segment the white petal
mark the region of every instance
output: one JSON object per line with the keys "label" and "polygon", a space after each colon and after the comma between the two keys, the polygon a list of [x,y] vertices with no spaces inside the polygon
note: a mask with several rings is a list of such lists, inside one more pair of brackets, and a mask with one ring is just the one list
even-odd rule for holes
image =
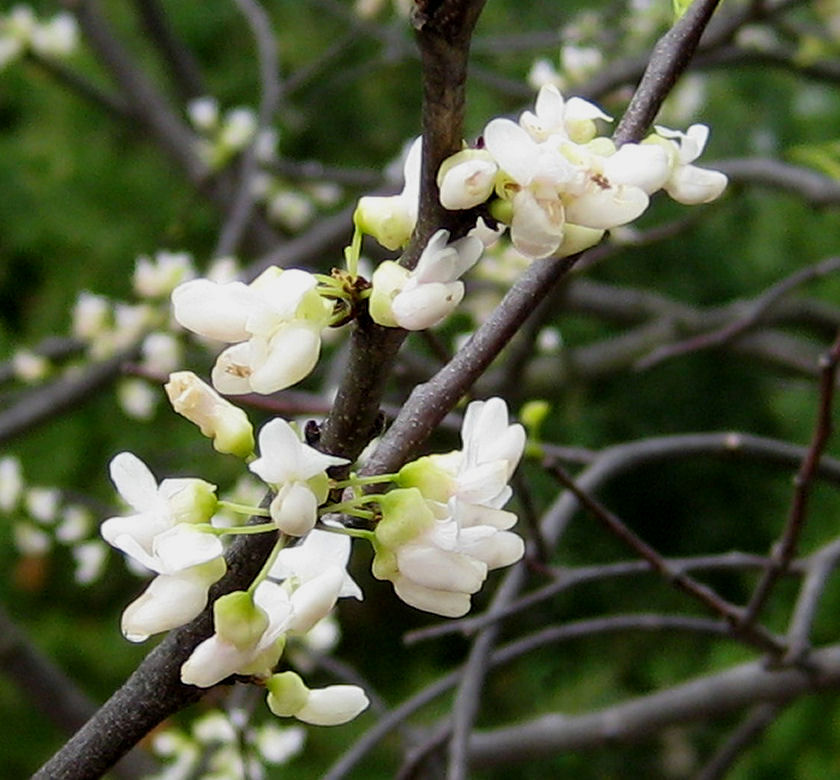
{"label": "white petal", "polygon": [[251,654],[239,650],[232,644],[224,641],[214,634],[198,645],[181,668],[181,681],[185,684],[201,687],[210,687],[236,672],[239,668],[247,662]]}
{"label": "white petal", "polygon": [[514,212],[511,227],[511,240],[518,251],[534,259],[538,259],[550,256],[562,242],[565,222],[563,204],[558,200],[544,201],[538,202],[528,190],[522,190],[513,199]]}
{"label": "white petal", "polygon": [[225,349],[218,357],[211,374],[211,380],[214,387],[219,393],[230,395],[237,395],[251,392],[250,379],[251,370],[250,361],[251,350],[249,342],[243,342]]}
{"label": "white petal", "polygon": [[395,297],[392,303],[393,316],[399,325],[407,330],[417,331],[433,327],[441,322],[457,307],[464,295],[464,287],[461,281],[449,283],[429,283],[420,285],[409,291],[402,292]]}
{"label": "white petal", "polygon": [[250,384],[254,391],[261,394],[270,394],[295,384],[307,376],[316,365],[320,351],[320,333],[311,327],[288,325],[279,330],[271,339],[267,358],[258,365],[252,365]]}
{"label": "white petal", "polygon": [[579,97],[571,97],[566,103],[564,114],[564,120],[567,122],[576,122],[582,120],[588,120],[601,119],[607,121],[612,121],[612,117],[603,112],[597,105]]}
{"label": "white petal", "polygon": [[471,543],[465,544],[462,548],[465,554],[472,556],[486,564],[488,570],[508,566],[520,560],[524,554],[524,541],[515,533],[504,531],[499,531],[490,535],[480,537]]}
{"label": "white petal", "polygon": [[343,569],[333,566],[325,569],[321,574],[298,587],[291,595],[293,614],[288,626],[289,630],[305,633],[311,629],[332,610],[339,596],[343,581]]}
{"label": "white petal", "polygon": [[204,608],[207,602],[207,593],[210,583],[205,578],[195,577],[186,572],[177,576],[160,575],[155,578],[141,596],[125,609],[122,619],[122,632],[127,639],[134,642],[144,641],[148,636],[183,625],[198,615]]}
{"label": "white petal", "polygon": [[499,530],[508,530],[516,524],[518,518],[513,512],[457,501],[453,513],[458,525],[462,529],[483,525],[487,525]]}
{"label": "white petal", "polygon": [[702,168],[691,165],[685,165],[677,168],[665,186],[666,191],[676,201],[686,205],[695,205],[711,202],[721,195],[728,183],[727,177],[721,172]]}
{"label": "white petal", "polygon": [[660,144],[637,144],[627,143],[614,154],[604,158],[603,171],[608,181],[614,185],[629,184],[640,188],[649,195],[662,188],[670,173],[668,154]]}
{"label": "white petal", "polygon": [[394,582],[394,589],[398,597],[407,604],[421,610],[446,617],[456,618],[464,615],[471,609],[470,596],[465,593],[438,590],[424,587],[404,577],[398,577]]}
{"label": "white petal", "polygon": [[484,133],[485,148],[489,151],[501,169],[522,186],[527,186],[535,176],[539,160],[537,144],[523,128],[511,121],[503,118],[491,120],[486,127]]}
{"label": "white petal", "polygon": [[400,572],[407,578],[424,587],[437,590],[467,593],[475,593],[480,589],[486,577],[487,567],[482,563],[468,556],[431,547],[411,544],[398,548],[396,555]]}
{"label": "white petal", "polygon": [[305,705],[295,713],[295,717],[301,721],[315,725],[329,726],[342,724],[351,720],[361,713],[370,703],[361,687],[349,685],[335,685],[320,689],[310,690],[308,699]]}
{"label": "white petal", "polygon": [[128,452],[118,453],[111,461],[109,469],[112,481],[123,499],[134,509],[140,513],[157,505],[157,483],[153,475],[146,465],[136,456]]}
{"label": "white petal", "polygon": [[220,539],[212,533],[203,532],[185,523],[180,523],[173,528],[156,536],[153,545],[153,552],[160,565],[159,572],[165,574],[175,574],[183,570],[209,561],[223,555],[223,547]]}
{"label": "white petal", "polygon": [[253,314],[254,307],[260,303],[251,290],[241,282],[235,282],[220,284],[204,279],[196,279],[180,285],[172,292],[172,300],[175,319],[184,327],[206,337],[228,342],[238,342],[248,338],[249,334],[245,328],[247,318]]}
{"label": "white petal", "polygon": [[637,187],[622,185],[605,188],[593,181],[585,193],[566,204],[566,216],[569,222],[597,229],[607,229],[625,224],[634,220],[646,210],[650,200],[643,190]]}
{"label": "white petal", "polygon": [[440,202],[446,209],[455,210],[470,209],[486,201],[493,192],[498,165],[491,160],[472,159],[454,166],[445,174],[440,185]]}

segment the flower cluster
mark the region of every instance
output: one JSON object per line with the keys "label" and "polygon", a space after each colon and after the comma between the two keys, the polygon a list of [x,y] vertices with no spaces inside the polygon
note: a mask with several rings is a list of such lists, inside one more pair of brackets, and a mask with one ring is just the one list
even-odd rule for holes
{"label": "flower cluster", "polygon": [[[23,561],[40,559],[50,554],[58,546],[67,547],[75,565],[74,578],[79,585],[89,585],[100,577],[105,563],[107,548],[98,537],[91,536],[95,528],[93,514],[89,508],[68,498],[56,487],[27,484],[19,459],[12,455],[0,456],[0,514],[11,528],[14,543]],[[38,586],[43,567],[20,565],[14,576],[20,586],[29,588]]]}
{"label": "flower cluster", "polygon": [[600,241],[604,231],[633,221],[645,211],[652,193],[664,188],[674,199],[685,204],[705,203],[719,197],[728,182],[723,174],[691,165],[704,148],[709,128],[695,124],[686,134],[662,128],[641,143],[628,143],[619,148],[607,137],[597,135],[596,120],[610,120],[597,106],[579,98],[564,99],[555,85],[547,84],[540,89],[534,112],[525,111],[517,123],[505,118],[492,119],[483,132],[483,148],[464,150],[443,163],[438,176],[442,206],[451,209],[469,209],[489,201],[490,212],[510,228],[511,240],[518,250],[533,258],[572,254]]}
{"label": "flower cluster", "polygon": [[241,282],[218,283],[205,279],[192,280],[177,287],[171,294],[175,319],[184,327],[204,337],[234,344],[219,355],[212,373],[213,386],[223,394],[270,393],[289,387],[305,378],[316,365],[320,352],[322,331],[330,322],[332,307],[317,291],[317,279],[311,274],[298,269],[284,270],[271,266],[248,285]]}
{"label": "flower cluster", "polygon": [[75,51],[78,41],[78,31],[74,17],[68,13],[59,13],[46,22],[39,22],[31,7],[24,5],[16,5],[7,13],[0,16],[0,70],[9,63],[21,57],[29,50],[37,55],[49,59],[56,59],[66,57]]}
{"label": "flower cluster", "polygon": [[382,518],[375,531],[373,575],[392,581],[398,597],[419,609],[450,617],[458,617],[469,611],[471,595],[480,589],[489,570],[510,565],[523,557],[524,545],[520,537],[509,531],[517,519],[513,513],[501,510],[512,494],[508,482],[523,452],[526,435],[521,425],[509,425],[506,405],[500,398],[484,402],[472,402],[467,408],[462,429],[463,449],[443,455],[426,456],[403,467],[397,478],[398,488],[380,498]]}

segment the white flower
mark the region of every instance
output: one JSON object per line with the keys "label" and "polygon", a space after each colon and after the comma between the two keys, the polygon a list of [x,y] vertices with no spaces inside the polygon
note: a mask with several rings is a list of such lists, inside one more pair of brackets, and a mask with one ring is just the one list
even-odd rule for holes
{"label": "white flower", "polygon": [[316,277],[300,269],[285,270],[271,266],[249,285],[238,282],[218,284],[205,279],[194,280],[178,286],[172,293],[175,319],[183,326],[200,335],[217,340],[236,343],[221,353],[212,372],[213,386],[223,394],[240,394],[252,392],[268,394],[291,386],[309,374],[316,364],[320,351],[322,329],[328,324],[331,307],[316,291]]}
{"label": "white flower", "polygon": [[32,30],[31,39],[31,44],[33,51],[42,56],[49,58],[56,58],[65,57],[73,53],[78,43],[78,27],[74,16],[69,13],[59,13],[47,22],[38,25]]}
{"label": "white flower", "polygon": [[400,194],[395,196],[365,196],[360,199],[354,214],[354,222],[360,230],[376,239],[381,245],[390,250],[395,250],[402,247],[408,242],[417,220],[422,156],[422,137],[418,137],[412,144],[406,157],[403,169],[404,187]]}
{"label": "white flower", "polygon": [[143,421],[148,421],[153,417],[159,398],[157,390],[152,388],[145,380],[134,378],[121,380],[117,387],[117,399],[124,413],[129,417]]}
{"label": "white flower", "polygon": [[271,517],[281,530],[291,535],[302,536],[311,530],[317,520],[317,507],[327,499],[328,481],[326,471],[329,467],[349,463],[346,459],[324,454],[302,442],[288,423],[278,417],[263,426],[259,434],[260,456],[249,465],[250,470],[267,483],[273,486],[277,492],[270,506]]}
{"label": "white flower", "polygon": [[61,500],[61,495],[59,490],[55,488],[33,487],[26,492],[24,500],[27,511],[33,518],[43,524],[52,524],[56,520]]}
{"label": "white flower", "polygon": [[111,310],[110,304],[106,298],[83,290],[79,294],[73,309],[71,331],[75,337],[87,341],[91,341],[106,332]]}
{"label": "white flower", "polygon": [[12,357],[12,368],[16,377],[22,381],[28,383],[33,383],[41,381],[48,375],[50,368],[50,364],[48,359],[29,350],[25,349],[18,349]]}
{"label": "white flower", "polygon": [[203,96],[191,100],[187,105],[187,114],[194,127],[205,132],[209,132],[217,126],[219,119],[219,108],[218,103],[213,97]]}
{"label": "white flower", "polygon": [[412,272],[391,261],[387,261],[379,266],[372,279],[373,289],[370,300],[370,314],[378,324],[393,327],[402,327],[408,330],[422,330],[438,324],[449,315],[463,298],[464,286],[458,278],[478,261],[484,246],[478,237],[465,237],[448,245],[449,231],[439,230],[430,238]]}
{"label": "white flower", "polygon": [[169,332],[156,331],[146,336],[141,345],[142,363],[143,367],[152,372],[166,374],[174,370],[182,361],[182,349],[180,341]]}
{"label": "white flower", "polygon": [[192,524],[207,522],[216,508],[215,487],[198,479],[166,479],[158,486],[151,472],[137,457],[129,453],[120,453],[110,463],[111,478],[124,500],[137,512],[132,516],[111,518],[102,523],[101,534],[106,541],[158,575],[140,597],[123,614],[123,634],[132,641],[142,641],[150,635],[182,624],[196,616],[205,607],[208,587],[225,573],[222,543],[215,535],[193,528]]}
{"label": "white flower", "polygon": [[302,727],[296,726],[282,728],[271,722],[267,722],[256,728],[250,738],[262,759],[271,764],[278,765],[286,763],[301,752],[305,741],[306,733]]}
{"label": "white flower", "polygon": [[173,372],[164,388],[174,410],[199,426],[202,434],[213,439],[213,448],[222,453],[229,453],[245,458],[253,453],[254,445],[253,429],[245,412],[217,394],[210,386],[203,382],[191,371]]}
{"label": "white flower", "polygon": [[443,162],[437,176],[440,202],[446,208],[452,210],[469,209],[486,201],[494,191],[498,166],[487,150],[467,149],[457,153]]}
{"label": "white flower", "polygon": [[81,585],[90,584],[99,578],[103,571],[107,555],[107,547],[98,540],[93,540],[76,545],[72,548],[72,553],[76,566],[74,573],[74,580]]}
{"label": "white flower", "polygon": [[705,147],[710,130],[706,125],[694,124],[684,133],[659,126],[655,127],[658,135],[671,141],[671,160],[672,170],[664,188],[673,199],[686,205],[693,205],[711,202],[721,195],[728,182],[727,177],[721,172],[698,167],[691,164],[699,157]]}
{"label": "white flower", "polygon": [[351,548],[351,538],[344,534],[312,529],[300,543],[292,547],[286,547],[280,551],[269,573],[269,577],[279,580],[292,580],[297,586],[316,580],[329,570],[334,569],[340,573],[340,582],[336,597],[352,597],[362,600],[362,591],[346,570]]}
{"label": "white flower", "polygon": [[51,537],[41,529],[31,523],[25,522],[19,522],[14,524],[13,529],[13,537],[15,546],[20,553],[27,556],[41,556],[48,552],[52,543]]}
{"label": "white flower", "polygon": [[223,147],[233,151],[238,151],[244,148],[253,139],[257,129],[257,117],[252,109],[244,107],[237,107],[226,112],[223,125],[219,134],[219,141]]}
{"label": "white flower", "polygon": [[535,106],[535,113],[524,111],[520,118],[520,125],[537,141],[543,141],[554,135],[578,143],[584,143],[592,139],[596,134],[595,119],[611,121],[610,117],[594,104],[579,97],[573,97],[565,101],[555,84],[545,84],[539,90]]}
{"label": "white flower", "polygon": [[537,90],[548,84],[552,84],[559,89],[563,89],[564,83],[563,76],[559,73],[553,63],[549,59],[542,58],[534,61],[530,69],[526,78],[528,84],[533,88]]}
{"label": "white flower", "polygon": [[270,581],[263,581],[257,587],[252,597],[242,590],[219,598],[214,605],[215,631],[213,635],[198,645],[181,669],[181,682],[201,687],[210,687],[233,674],[251,675],[259,677],[268,677],[282,654],[286,633],[294,616],[293,602],[285,588]]}
{"label": "white flower", "polygon": [[267,685],[269,692],[267,699],[268,707],[277,715],[283,717],[293,716],[302,721],[315,725],[340,725],[353,719],[370,704],[361,687],[349,685],[335,685],[320,689],[309,689],[295,672],[284,672],[272,676]]}
{"label": "white flower", "polygon": [[135,293],[139,296],[145,298],[158,298],[168,296],[177,285],[193,277],[194,271],[191,255],[185,252],[175,253],[162,250],[157,252],[153,260],[146,256],[139,256],[136,261],[132,281]]}
{"label": "white flower", "polygon": [[13,456],[0,457],[0,511],[10,513],[15,509],[23,492],[24,485],[21,465],[19,459]]}

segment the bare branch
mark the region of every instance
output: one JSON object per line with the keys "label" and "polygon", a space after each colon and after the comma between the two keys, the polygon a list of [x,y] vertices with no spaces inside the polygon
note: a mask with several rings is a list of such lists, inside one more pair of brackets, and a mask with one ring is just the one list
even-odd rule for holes
{"label": "bare branch", "polygon": [[814,667],[810,673],[797,668],[771,670],[761,661],[741,665],[721,673],[697,678],[686,683],[595,712],[577,716],[550,714],[517,726],[475,733],[471,741],[471,767],[496,766],[576,750],[587,750],[611,744],[632,742],[653,735],[666,726],[717,717],[760,702],[786,703],[796,697],[817,690],[836,689],[840,684],[840,646],[834,645],[815,652],[811,657]]}
{"label": "bare branch", "polygon": [[794,480],[795,489],[792,504],[786,525],[779,542],[773,548],[770,564],[755,589],[742,619],[741,626],[747,626],[757,618],[770,596],[778,580],[796,553],[799,539],[806,517],[808,503],[815,473],[832,430],[831,418],[838,361],[840,363],[840,333],[829,351],[820,361],[821,376],[819,409],[810,447]]}

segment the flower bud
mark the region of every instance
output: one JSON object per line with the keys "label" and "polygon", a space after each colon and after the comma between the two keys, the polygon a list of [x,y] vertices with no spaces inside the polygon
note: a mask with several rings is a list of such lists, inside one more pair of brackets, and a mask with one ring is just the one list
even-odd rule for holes
{"label": "flower bud", "polygon": [[207,523],[216,511],[218,500],[215,494],[216,486],[196,478],[165,479],[161,484],[161,493],[166,496],[174,526],[180,523]]}
{"label": "flower bud", "polygon": [[193,373],[186,371],[170,373],[169,381],[165,386],[166,393],[175,411],[200,427],[202,434],[213,439],[213,446],[217,451],[245,458],[253,453],[255,444],[252,425],[244,411],[223,398]]}
{"label": "flower bud", "polygon": [[406,208],[404,199],[400,196],[365,196],[360,199],[354,214],[354,224],[363,232],[374,237],[381,245],[390,250],[395,250],[399,249],[407,244],[414,227],[414,220]]}
{"label": "flower bud", "polygon": [[220,638],[232,644],[240,651],[256,645],[269,624],[269,619],[265,612],[254,603],[252,595],[246,591],[235,591],[219,598],[215,603],[213,608],[215,629]]}
{"label": "flower bud", "polygon": [[409,542],[435,523],[435,519],[422,494],[416,487],[392,490],[378,500],[383,516],[377,527],[375,533],[375,539],[378,544],[388,549],[395,549]]}
{"label": "flower bud", "polygon": [[283,717],[294,716],[307,702],[310,692],[300,677],[296,673],[289,671],[272,675],[266,684],[268,691],[267,704],[274,714]]}

